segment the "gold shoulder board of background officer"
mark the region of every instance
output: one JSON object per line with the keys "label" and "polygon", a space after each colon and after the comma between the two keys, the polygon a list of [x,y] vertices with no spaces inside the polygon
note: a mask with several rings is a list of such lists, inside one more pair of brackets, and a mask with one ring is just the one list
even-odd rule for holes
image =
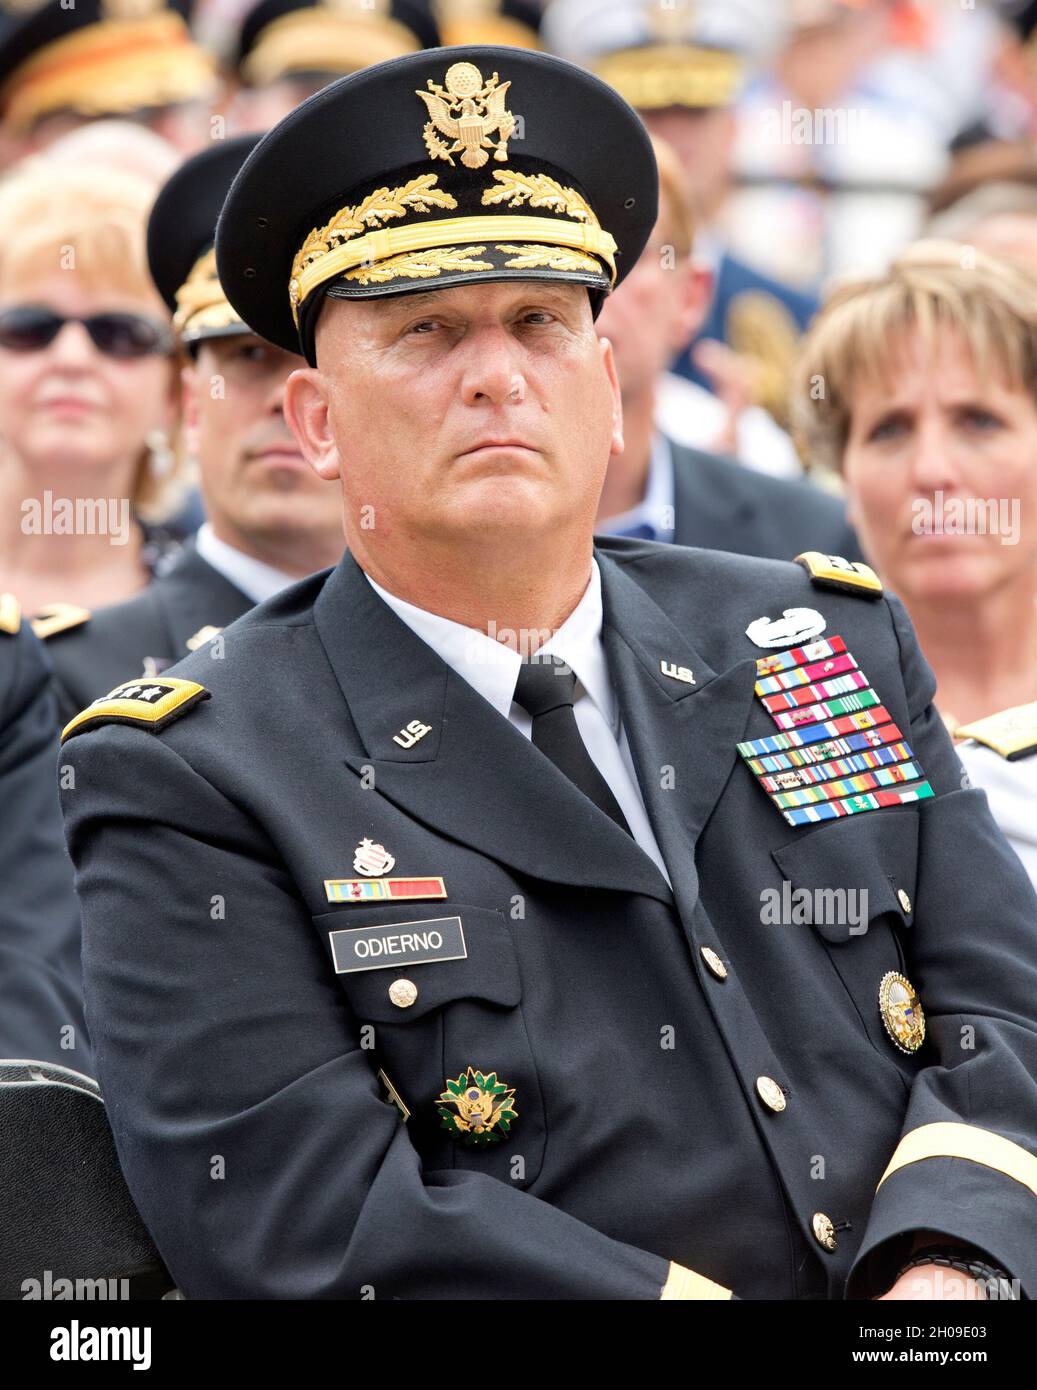
{"label": "gold shoulder board of background officer", "polygon": [[802,565],[809,575],[813,584],[820,588],[876,599],[882,596],[883,586],[875,572],[866,564],[859,562],[851,562],[840,556],[830,555],[815,551],[807,551],[795,557],[795,563]]}
{"label": "gold shoulder board of background officer", "polygon": [[990,748],[1009,761],[1016,761],[1037,753],[1037,702],[1009,708],[955,729],[955,737],[959,739],[970,738]]}
{"label": "gold shoulder board of background officer", "polygon": [[13,635],[19,631],[21,619],[21,609],[13,594],[0,592],[0,632],[10,635]]}

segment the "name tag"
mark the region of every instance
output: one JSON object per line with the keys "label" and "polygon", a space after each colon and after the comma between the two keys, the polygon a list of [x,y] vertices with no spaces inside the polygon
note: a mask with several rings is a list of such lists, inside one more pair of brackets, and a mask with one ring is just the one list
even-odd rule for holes
{"label": "name tag", "polygon": [[455,916],[373,927],[361,927],[331,931],[330,938],[336,974],[466,958],[467,954],[460,917]]}

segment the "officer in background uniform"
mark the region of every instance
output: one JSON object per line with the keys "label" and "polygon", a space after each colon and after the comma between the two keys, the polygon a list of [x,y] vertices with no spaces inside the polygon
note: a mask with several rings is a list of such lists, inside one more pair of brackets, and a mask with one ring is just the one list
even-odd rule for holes
{"label": "officer in background uniform", "polygon": [[80,609],[62,621],[41,626],[56,673],[56,691],[62,724],[118,681],[143,672],[153,676],[212,638],[246,611],[301,576],[335,562],[343,550],[337,491],[314,476],[305,464],[283,419],[283,382],[303,360],[253,335],[227,302],[216,274],[213,241],[218,213],[234,175],[259,138],[253,135],[218,142],[184,163],[160,191],[148,223],[148,255],[152,277],[174,314],[174,326],[190,363],[185,367],[185,400],[209,519],[172,565],[132,600],[94,612]]}
{"label": "officer in background uniform", "polygon": [[73,887],[73,874],[65,846],[57,790],[57,741],[51,679],[46,659],[12,595],[0,593],[0,798],[4,807],[0,851],[0,1058],[53,1062],[85,1073],[91,1070],[87,1035],[82,1015],[79,910]]}
{"label": "officer in background uniform", "polygon": [[374,63],[440,43],[434,17],[423,0],[304,0],[261,0],[243,12],[233,68],[237,89],[227,112],[232,130],[267,129],[302,101],[336,78]]}
{"label": "officer in background uniform", "polygon": [[[597,531],[778,559],[813,547],[857,559],[861,552],[840,500],[803,481],[770,477],[719,454],[725,441],[718,438],[716,451],[684,446],[668,436],[668,428],[680,421],[690,434],[697,428],[699,389],[666,373],[673,351],[689,338],[702,311],[702,278],[693,262],[694,221],[675,155],[662,141],[652,140],[659,172],[659,218],[647,245],[623,284],[608,297],[597,320],[597,331],[612,344],[622,398],[625,448],[610,463],[598,510]],[[660,407],[674,383],[691,397],[680,414],[661,415]],[[733,421],[729,432],[744,438]]]}
{"label": "officer in background uniform", "polygon": [[543,13],[539,0],[431,0],[431,8],[436,20],[442,43],[447,46],[453,45],[492,44],[537,49],[541,47],[539,34]]}
{"label": "officer in background uniform", "polygon": [[298,342],[310,366],[288,382],[285,416],[321,476],[341,476],[348,552],[339,564],[261,605],[225,632],[225,660],[196,653],[154,680],[122,686],[69,724],[63,754],[77,775],[63,802],[84,912],[87,1009],[121,1160],[135,1200],[186,1297],[837,1298],[932,1291],[945,1259],[959,1282],[1037,1291],[1037,899],[977,792],[961,789],[959,767],[904,611],[866,568],[816,553],[790,564],[620,539],[591,542],[597,493],[622,431],[615,371],[591,315],[643,250],[656,218],[656,176],[645,129],[612,89],[569,63],[518,49],[474,47],[418,53],[346,78],[302,105],[261,141],[234,181],[218,225],[217,264],[228,298],[248,323],[287,351]]}
{"label": "officer in background uniform", "polygon": [[0,8],[0,128],[6,137],[3,152],[11,161],[41,148],[66,131],[97,117],[116,116],[137,120],[185,151],[197,142],[196,118],[216,89],[216,74],[212,58],[190,35],[191,0],[75,0],[45,0],[41,5],[8,0]]}
{"label": "officer in background uniform", "polygon": [[999,826],[1018,855],[1032,882],[1037,886],[1037,708],[1036,702],[1007,709],[955,729],[955,737],[961,740],[956,749],[968,776],[986,792],[996,815]]}
{"label": "officer in background uniform", "polygon": [[544,15],[543,35],[546,48],[595,71],[639,111],[650,131],[670,143],[681,158],[704,225],[695,254],[712,271],[714,282],[711,309],[689,351],[680,353],[671,369],[699,385],[713,389],[714,383],[695,360],[695,348],[707,339],[722,342],[750,361],[756,399],[783,425],[787,417],[786,396],[798,340],[817,307],[814,297],[786,286],[729,253],[723,229],[723,211],[730,191],[736,124],[735,108],[750,62],[765,55],[780,33],[779,8],[769,0],[636,0],[552,0]]}

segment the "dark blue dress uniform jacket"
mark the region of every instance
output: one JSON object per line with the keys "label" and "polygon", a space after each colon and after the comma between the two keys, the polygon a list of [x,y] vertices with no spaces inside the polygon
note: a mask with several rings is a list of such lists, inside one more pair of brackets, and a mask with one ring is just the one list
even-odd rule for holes
{"label": "dark blue dress uniform jacket", "polygon": [[[70,737],[62,754],[77,776],[63,803],[84,911],[88,1018],[122,1164],[135,1200],[186,1297],[400,1297],[658,1298],[672,1260],[748,1298],[820,1298],[882,1292],[908,1232],[927,1228],[978,1246],[1037,1293],[1037,899],[977,790],[970,790],[932,702],[934,683],[898,601],[821,592],[796,565],[631,541],[600,541],[605,648],[647,807],[673,882],[672,893],[651,859],[380,601],[352,558],[287,590],[225,631],[221,660],[204,647],[173,669],[212,693],[161,731],[111,725]],[[938,794],[932,801],[792,829],[736,757],[737,741],[776,732],[754,692],[756,648],[744,634],[752,619],[812,606],[845,641],[909,740]],[[395,969],[335,974],[328,937],[336,929],[448,916],[462,918],[467,957],[405,967],[419,994],[409,1009],[389,999]],[[503,1143],[466,1149],[439,1126],[435,1098],[466,1066],[494,1072],[514,1090],[518,1117]],[[353,852],[365,836],[395,856],[394,876],[443,875],[446,902],[328,903],[323,880],[354,877]],[[868,889],[869,930],[762,922],[761,892],[793,887]],[[928,1040],[913,1056],[892,1047],[877,1006],[880,979],[902,969],[927,1010]],[[768,1110],[756,1090],[761,1075],[784,1088],[786,1109]],[[432,731],[405,750],[392,737],[416,718]],[[836,1249],[824,1249],[812,1233],[819,1212],[836,1226]],[[385,1098],[382,1068],[412,1113],[406,1124]],[[880,1182],[906,1135],[920,1151]],[[666,678],[660,660],[690,668],[695,685]],[[724,981],[705,966],[703,946],[728,964]]]}
{"label": "dark blue dress uniform jacket", "polygon": [[50,669],[41,646],[24,621],[16,633],[0,630],[0,1059],[51,1062],[89,1074],[91,1067],[81,999],[79,911],[73,888],[73,870],[65,847],[58,795],[58,738]]}

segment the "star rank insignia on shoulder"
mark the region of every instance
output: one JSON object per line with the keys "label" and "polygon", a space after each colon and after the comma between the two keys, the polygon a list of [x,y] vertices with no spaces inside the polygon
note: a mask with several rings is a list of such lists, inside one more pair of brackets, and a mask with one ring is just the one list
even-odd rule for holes
{"label": "star rank insignia on shoulder", "polygon": [[781,733],[737,744],[739,754],[789,824],[798,826],[930,798],[935,794],[903,734],[840,637],[834,635],[808,645],[758,659],[755,692]]}
{"label": "star rank insignia on shoulder", "polygon": [[800,564],[808,573],[813,584],[820,588],[838,592],[851,593],[861,597],[877,599],[883,595],[883,586],[873,569],[860,562],[851,562],[842,557],[808,550],[795,557],[795,563]]}
{"label": "star rank insignia on shoulder", "polygon": [[954,729],[955,739],[969,738],[990,748],[1009,761],[1016,761],[1037,753],[1037,702],[1011,708]]}
{"label": "star rank insignia on shoulder", "polygon": [[198,683],[177,678],[167,677],[157,680],[142,678],[119,685],[107,695],[95,701],[71,720],[62,731],[62,743],[72,736],[105,723],[117,723],[141,726],[150,732],[157,733],[200,701],[210,698],[210,692]]}

